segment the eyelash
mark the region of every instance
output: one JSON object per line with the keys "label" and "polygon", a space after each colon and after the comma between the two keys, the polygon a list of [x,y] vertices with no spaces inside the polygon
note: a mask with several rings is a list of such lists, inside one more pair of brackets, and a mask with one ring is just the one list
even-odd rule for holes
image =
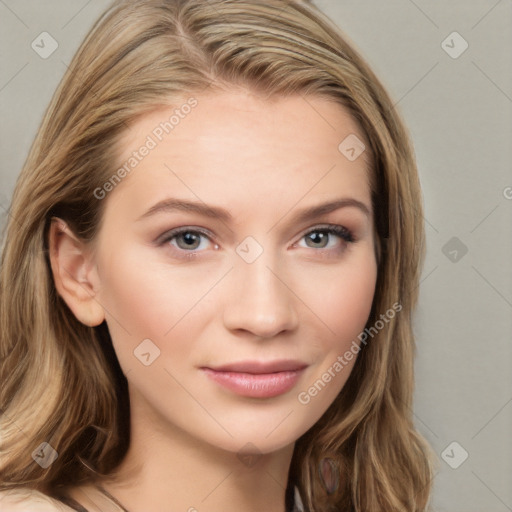
{"label": "eyelash", "polygon": [[[344,246],[355,242],[356,240],[350,230],[340,225],[329,225],[317,226],[311,229],[302,235],[301,240],[313,233],[325,233],[338,236],[342,241]],[[158,246],[165,246],[175,238],[185,233],[191,233],[197,235],[202,235],[211,241],[211,235],[207,232],[197,228],[185,227],[181,227],[170,231],[164,235],[164,237],[157,242]],[[184,250],[178,247],[173,247],[177,251],[183,253],[183,257],[188,258],[192,258],[201,251],[193,250],[190,251]],[[340,250],[340,248],[319,248],[318,251],[331,251]],[[308,247],[311,249],[316,249],[313,247]]]}

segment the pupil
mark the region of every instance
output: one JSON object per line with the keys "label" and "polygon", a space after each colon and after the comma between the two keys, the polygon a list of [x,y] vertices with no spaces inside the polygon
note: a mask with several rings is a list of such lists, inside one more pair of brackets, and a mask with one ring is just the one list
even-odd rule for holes
{"label": "pupil", "polygon": [[185,243],[185,244],[191,246],[195,244],[197,240],[196,241],[197,236],[191,233],[186,233],[183,235],[183,239]]}
{"label": "pupil", "polygon": [[322,242],[326,235],[326,233],[317,232],[311,234],[310,237],[314,244],[322,244]]}

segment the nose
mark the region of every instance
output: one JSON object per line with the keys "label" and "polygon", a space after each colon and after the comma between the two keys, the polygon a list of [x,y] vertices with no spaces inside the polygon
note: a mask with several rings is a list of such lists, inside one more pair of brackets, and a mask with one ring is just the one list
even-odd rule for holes
{"label": "nose", "polygon": [[228,296],[224,305],[223,319],[225,327],[232,331],[247,331],[259,337],[271,338],[282,332],[295,330],[298,324],[298,315],[296,310],[297,300],[293,292],[288,285],[285,272],[278,270],[278,267],[263,254],[255,261],[249,264],[242,260],[238,260],[229,275],[230,283]]}

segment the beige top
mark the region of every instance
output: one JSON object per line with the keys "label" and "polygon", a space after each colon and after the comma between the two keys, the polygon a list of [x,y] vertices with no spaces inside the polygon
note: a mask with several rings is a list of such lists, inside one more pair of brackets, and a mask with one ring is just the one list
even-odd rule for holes
{"label": "beige top", "polygon": [[[97,493],[87,492],[90,487],[84,487],[80,494],[80,504],[78,504],[83,510],[77,508],[71,508],[65,504],[42,493],[31,489],[16,489],[4,491],[0,491],[0,512],[75,512],[79,509],[82,512],[122,512],[122,509],[106,497]],[[295,486],[293,512],[303,512],[304,510],[301,498],[297,488]],[[94,488],[90,485],[91,492]]]}
{"label": "beige top", "polygon": [[[32,489],[11,489],[13,490],[0,491],[0,512],[76,512],[77,508],[72,508],[64,503]],[[106,497],[93,490],[92,486],[87,486],[80,490],[80,504],[84,512],[122,512],[120,508]],[[88,492],[89,488],[94,492]]]}
{"label": "beige top", "polygon": [[0,491],[0,512],[27,512],[31,511],[46,512],[69,512],[73,510],[59,501],[53,499],[40,492],[29,489],[12,489],[14,490]]}

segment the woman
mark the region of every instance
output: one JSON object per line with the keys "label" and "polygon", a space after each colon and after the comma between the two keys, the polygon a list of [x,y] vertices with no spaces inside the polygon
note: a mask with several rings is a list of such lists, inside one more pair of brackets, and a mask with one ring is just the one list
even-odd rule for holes
{"label": "woman", "polygon": [[117,1],[91,29],[55,94],[16,185],[1,259],[1,444],[2,505],[8,510],[47,510],[216,511],[231,508],[246,511],[426,511],[431,477],[430,451],[411,421],[414,346],[411,323],[424,252],[421,195],[413,153],[405,128],[378,79],[330,21],[310,2],[235,0]]}

